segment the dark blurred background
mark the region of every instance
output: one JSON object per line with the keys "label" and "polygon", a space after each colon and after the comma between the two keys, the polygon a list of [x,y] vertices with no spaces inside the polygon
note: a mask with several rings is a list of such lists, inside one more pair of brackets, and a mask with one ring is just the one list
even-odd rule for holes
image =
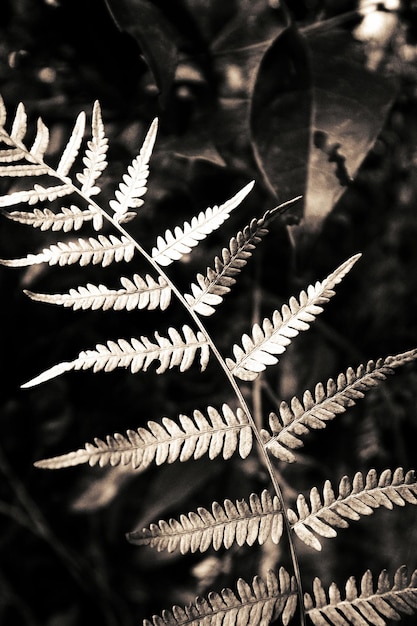
{"label": "dark blurred background", "polygon": [[[261,569],[281,562],[290,567],[285,550],[246,548],[183,557],[155,553],[126,543],[126,531],[218,501],[240,498],[265,487],[265,476],[256,459],[175,464],[138,473],[129,470],[80,467],[54,473],[33,468],[33,461],[83,447],[85,442],[146,423],[234,400],[214,365],[203,376],[194,368],[182,376],[177,370],[159,377],[151,374],[73,372],[29,391],[19,386],[39,372],[105,340],[144,335],[188,322],[179,306],[164,313],[73,311],[31,302],[21,289],[57,293],[90,282],[118,285],[118,277],[134,272],[114,265],[109,268],[43,267],[18,270],[0,268],[2,298],[0,344],[1,387],[0,400],[0,623],[5,626],[133,625],[175,603],[183,605],[208,589],[232,586],[239,575],[249,580]],[[100,99],[110,147],[100,198],[107,202],[131,158],[137,153],[152,117],[159,115],[162,127],[152,162],[145,207],[129,228],[149,250],[158,234],[214,204],[222,203],[253,177],[258,181],[254,191],[223,228],[201,244],[187,262],[175,264],[170,275],[186,290],[198,271],[203,272],[236,232],[273,205],[275,200],[237,141],[225,156],[206,141],[205,117],[216,96],[210,89],[210,45],[224,35],[236,17],[248,23],[262,13],[266,25],[275,3],[236,1],[154,3],[161,17],[153,23],[153,35],[142,29],[136,37],[118,28],[104,0],[3,0],[0,10],[0,90],[12,121],[17,103],[24,101],[32,127],[40,114],[51,130],[48,158],[54,163],[63,151],[78,111],[90,113],[94,100]],[[277,222],[217,314],[206,322],[224,355],[256,319],[261,319],[309,284],[326,276],[349,256],[361,250],[363,256],[310,331],[296,339],[278,366],[265,376],[263,388],[241,385],[249,402],[261,393],[264,418],[275,407],[274,399],[288,399],[352,366],[417,346],[417,39],[417,2],[379,3],[378,12],[387,18],[380,38],[369,33],[357,15],[344,26],[351,31],[359,28],[369,62],[395,77],[396,91],[378,137],[354,180],[301,253],[294,247],[289,217]],[[355,407],[331,422],[325,431],[311,433],[293,466],[277,466],[289,505],[296,494],[331,479],[336,487],[342,475],[416,465],[417,405],[417,368],[407,365]],[[417,511],[411,506],[393,511],[379,511],[326,542],[320,556],[299,544],[299,557],[306,591],[317,574],[327,584],[385,568],[392,572],[403,563],[416,568]],[[0,258],[16,258],[39,250],[57,239],[57,233],[43,233],[1,218]],[[301,0],[286,3],[301,30],[357,9],[357,2]],[[184,63],[174,76],[150,73],[146,45],[154,37],[161,55],[170,54],[165,41],[177,25],[173,39]],[[2,193],[11,190],[10,181],[0,180]],[[134,271],[149,271],[139,259]],[[240,133],[237,120],[226,131]],[[152,59],[161,71],[161,58]]]}

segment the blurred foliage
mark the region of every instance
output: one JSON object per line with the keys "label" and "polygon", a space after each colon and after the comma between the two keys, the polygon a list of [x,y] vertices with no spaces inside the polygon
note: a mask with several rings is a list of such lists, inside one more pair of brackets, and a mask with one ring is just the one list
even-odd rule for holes
{"label": "blurred foliage", "polygon": [[[224,353],[249,326],[312,281],[322,278],[350,255],[362,250],[363,259],[310,332],[296,340],[277,368],[264,377],[262,390],[243,387],[249,400],[260,400],[265,416],[278,399],[287,399],[359,362],[408,349],[417,345],[417,175],[417,3],[412,0],[385,1],[363,18],[352,0],[289,0],[286,7],[275,1],[134,0],[3,0],[0,19],[0,91],[10,111],[22,100],[33,120],[40,114],[51,129],[50,159],[59,158],[79,110],[90,111],[94,99],[100,100],[111,145],[103,195],[106,201],[138,147],[151,120],[158,115],[161,129],[152,163],[147,203],[130,231],[149,247],[161,229],[172,227],[208,206],[222,202],[252,178],[258,182],[244,208],[175,270],[175,281],[184,287],[252,217],[295,195],[304,194],[304,209],[275,224],[222,310],[208,324]],[[41,268],[37,273],[0,270],[3,297],[1,342],[2,368],[0,468],[0,620],[3,625],[81,626],[93,623],[128,626],[172,603],[186,603],[208,588],[221,586],[240,576],[251,578],[261,564],[285,560],[286,555],[248,550],[182,558],[152,554],[127,544],[123,534],[139,525],[227,498],[240,498],[264,485],[264,474],[251,461],[200,462],[150,470],[141,476],[128,471],[79,468],[54,474],[32,469],[33,460],[76,449],[94,437],[139,426],[142,422],[227,402],[219,374],[181,376],[175,371],[160,377],[143,375],[74,373],[23,394],[18,385],[37,373],[105,339],[151,331],[159,314],[69,311],[32,303],[22,295],[21,287],[54,292],[86,282],[86,268]],[[417,371],[409,367],[325,430],[309,438],[296,466],[278,467],[287,498],[328,478],[371,468],[415,467]],[[396,567],[404,562],[416,568],[415,511],[376,513],[328,543],[319,559],[306,548],[301,554],[306,587],[314,575],[341,584],[347,575]],[[47,236],[4,221],[0,230],[1,257],[12,258],[44,246]],[[163,325],[182,323],[182,312],[175,309],[158,320]],[[115,269],[107,268],[108,282],[115,278]]]}

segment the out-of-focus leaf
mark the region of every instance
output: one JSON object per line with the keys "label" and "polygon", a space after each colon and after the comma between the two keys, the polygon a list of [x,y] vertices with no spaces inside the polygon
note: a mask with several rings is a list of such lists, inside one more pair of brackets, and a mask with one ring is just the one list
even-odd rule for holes
{"label": "out-of-focus leaf", "polygon": [[132,480],[138,475],[138,471],[130,467],[122,466],[116,466],[102,470],[95,475],[88,477],[88,481],[83,484],[80,492],[71,503],[70,507],[73,512],[82,513],[91,513],[104,508],[108,506],[119,494],[123,485]]}
{"label": "out-of-focus leaf", "polygon": [[324,218],[328,215],[351,181],[355,177],[362,162],[372,147],[385,120],[396,93],[395,81],[367,69],[362,44],[354,40],[350,33],[342,30],[315,32],[306,37],[310,51],[313,89],[313,117],[311,131],[311,144],[308,166],[308,175],[305,210],[305,222],[309,230],[315,231],[319,229]]}
{"label": "out-of-focus leaf", "polygon": [[250,15],[240,13],[227,30],[212,46],[213,67],[218,81],[218,106],[214,119],[214,143],[228,164],[236,166],[254,166],[251,147],[250,118],[251,100],[260,65],[265,54],[278,35],[288,28],[290,20],[285,9],[273,9],[264,2],[254,2],[250,9]]}
{"label": "out-of-focus leaf", "polygon": [[270,189],[282,200],[300,194],[304,195],[304,215],[303,230],[311,233],[319,231],[323,221],[333,208],[356,174],[362,162],[372,147],[383,124],[395,94],[394,81],[367,69],[362,46],[347,30],[316,28],[306,32],[303,46],[301,35],[293,27],[280,34],[265,55],[260,66],[253,92],[251,116],[252,141],[258,164]]}
{"label": "out-of-focus leaf", "polygon": [[105,0],[113,19],[121,30],[130,34],[138,43],[142,52],[148,63],[161,94],[161,101],[165,103],[169,93],[174,79],[177,62],[178,49],[174,35],[173,28],[160,9],[150,0]]}
{"label": "out-of-focus leaf", "polygon": [[258,167],[262,173],[266,184],[272,193],[279,199],[283,201],[296,195],[304,194],[307,177],[310,145],[310,126],[312,102],[311,93],[310,65],[307,49],[304,40],[295,27],[291,26],[287,28],[277,37],[264,56],[260,65],[253,91],[250,122],[252,144]]}

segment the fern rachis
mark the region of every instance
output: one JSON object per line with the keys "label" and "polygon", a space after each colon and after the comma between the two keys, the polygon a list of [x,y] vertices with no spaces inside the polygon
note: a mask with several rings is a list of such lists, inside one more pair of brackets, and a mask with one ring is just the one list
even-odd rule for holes
{"label": "fern rachis", "polygon": [[[239,579],[236,594],[228,588],[181,610],[178,606],[151,621],[156,626],[164,624],[268,624],[279,615],[286,626],[298,607],[302,623],[307,614],[315,624],[371,623],[378,626],[415,606],[415,572],[408,582],[403,569],[396,572],[393,588],[382,573],[375,593],[370,574],[364,574],[360,597],[351,578],[347,585],[345,601],[335,586],[329,589],[329,602],[319,580],[314,583],[314,600],[307,593],[304,599],[293,534],[315,549],[322,549],[318,537],[333,537],[339,529],[382,506],[417,504],[417,488],[413,471],[385,471],[378,477],[375,471],[341,479],[337,498],[328,480],[321,495],[316,487],[310,491],[310,504],[302,494],[297,497],[296,511],[286,507],[270,454],[281,461],[295,462],[294,450],[303,445],[300,437],[317,428],[322,428],[399,366],[417,359],[417,349],[345,371],[335,379],[304,393],[303,399],[281,404],[269,419],[270,430],[258,429],[237,380],[254,381],[268,366],[277,364],[278,357],[301,331],[307,330],[334,293],[334,289],[361,257],[355,254],[325,278],[308,287],[260,324],[255,323],[233,348],[234,358],[224,359],[199,316],[213,315],[225,294],[230,292],[241,270],[267,232],[267,224],[279,211],[279,207],[250,222],[215,259],[213,268],[198,274],[189,294],[183,294],[162,268],[186,255],[223,223],[245,198],[254,185],[250,182],[223,204],[199,213],[188,222],[158,236],[150,253],[121,225],[137,217],[137,209],[143,206],[158,123],[152,122],[140,151],[128,167],[107,212],[92,198],[100,193],[100,176],[106,166],[107,142],[98,102],[93,107],[92,136],[83,155],[83,172],[76,172],[77,187],[70,176],[84,140],[85,115],[80,113],[56,169],[44,162],[50,134],[40,119],[34,141],[29,149],[24,143],[28,123],[23,105],[19,105],[9,134],[5,129],[6,109],[0,101],[1,139],[6,147],[0,151],[0,175],[29,183],[25,189],[0,197],[0,208],[24,204],[34,207],[33,211],[11,211],[5,214],[14,221],[46,230],[69,232],[91,226],[99,235],[63,240],[36,254],[1,263],[15,268],[42,263],[53,265],[109,265],[121,261],[131,264],[139,253],[151,266],[156,276],[134,274],[132,280],[121,275],[119,289],[89,283],[62,294],[42,294],[26,291],[32,299],[79,309],[168,309],[174,296],[183,306],[194,327],[184,323],[180,331],[170,325],[166,333],[112,340],[80,353],[74,360],[57,364],[22,386],[32,387],[71,370],[111,371],[118,367],[129,368],[132,373],[147,371],[157,361],[160,375],[175,366],[185,373],[200,356],[200,368],[203,372],[211,355],[221,365],[228,387],[236,396],[237,410],[224,403],[221,412],[209,406],[206,415],[196,408],[190,417],[180,414],[177,420],[166,417],[120,434],[99,438],[75,451],[35,463],[39,467],[54,469],[86,463],[90,465],[129,465],[142,472],[152,464],[192,461],[206,454],[210,460],[220,456],[227,461],[236,451],[243,460],[251,454],[254,438],[274,492],[252,493],[247,500],[214,502],[210,511],[202,506],[195,512],[130,533],[130,541],[163,549],[193,552],[264,543],[270,539],[277,544],[285,532],[291,553],[294,577],[281,568],[278,575],[270,571],[265,580],[255,576],[251,586]],[[55,213],[40,204],[75,195],[77,201]],[[105,219],[118,235],[100,233]],[[38,184],[39,176],[53,178],[53,183]]]}

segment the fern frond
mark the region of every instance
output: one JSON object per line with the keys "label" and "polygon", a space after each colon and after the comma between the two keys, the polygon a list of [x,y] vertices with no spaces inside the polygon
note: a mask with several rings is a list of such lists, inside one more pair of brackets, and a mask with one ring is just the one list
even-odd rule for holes
{"label": "fern frond", "polygon": [[328,591],[328,597],[319,579],[315,579],[313,585],[314,600],[309,594],[305,594],[305,605],[306,613],[316,626],[345,626],[349,624],[356,624],[378,626],[384,626],[388,621],[401,619],[401,614],[412,615],[417,608],[417,570],[414,571],[409,580],[406,567],[402,566],[394,573],[394,580],[392,586],[386,570],[382,571],[378,578],[376,591],[374,587],[372,573],[368,569],[363,576],[360,583],[360,593],[358,592],[356,579],[352,576],[346,582],[344,599],[336,584],[332,583]]}
{"label": "fern frond", "polygon": [[30,155],[36,160],[42,160],[43,158],[49,143],[49,130],[43,122],[41,118],[38,118],[37,126],[37,130],[34,142],[30,150]]}
{"label": "fern frond", "polygon": [[265,581],[257,575],[254,579],[251,586],[242,579],[237,581],[237,595],[230,589],[226,588],[219,593],[211,592],[206,599],[198,597],[194,603],[183,608],[175,605],[171,611],[164,611],[161,617],[153,616],[152,621],[144,620],[143,626],[231,626],[235,624],[242,626],[268,626],[270,622],[281,616],[282,621],[285,626],[289,623],[295,611],[297,604],[297,595],[295,579],[289,575],[284,568],[280,568],[278,577],[271,569],[267,574]]}
{"label": "fern frond", "polygon": [[301,447],[303,443],[299,436],[309,433],[309,429],[324,429],[328,422],[347,409],[355,404],[357,400],[363,398],[367,391],[375,387],[389,375],[394,373],[395,368],[417,358],[417,348],[408,352],[369,362],[365,366],[361,365],[354,371],[351,367],[344,373],[339,374],[336,380],[328,379],[326,387],[321,383],[317,383],[313,395],[309,390],[304,393],[302,401],[294,397],[289,406],[286,402],[282,402],[279,408],[279,416],[272,412],[269,417],[269,424],[272,434],[265,429],[261,429],[260,433],[267,450],[281,461],[294,462],[296,457],[291,450]]}
{"label": "fern frond", "polygon": [[12,125],[10,134],[10,138],[14,144],[18,144],[22,142],[26,134],[27,128],[27,116],[25,108],[23,103],[19,103],[16,112]]}
{"label": "fern frond", "polygon": [[6,260],[0,259],[0,264],[10,267],[23,267],[41,263],[47,263],[52,266],[58,264],[62,266],[78,263],[82,266],[90,264],[100,264],[104,267],[109,265],[114,261],[118,262],[123,261],[129,261],[133,258],[135,251],[135,247],[131,240],[123,235],[120,239],[113,235],[107,237],[103,235],[99,235],[97,239],[91,237],[87,239],[79,238],[75,241],[63,242],[59,242],[50,246],[38,254],[30,254],[22,258],[10,260]]}
{"label": "fern frond", "polygon": [[[0,151],[0,162],[9,163],[20,160],[27,160],[36,165],[35,168],[32,164],[32,170],[30,170],[28,165],[26,170],[24,168],[19,171],[17,168],[2,168],[4,172],[9,171],[9,174],[5,173],[1,175],[20,176],[25,175],[25,171],[33,171],[34,173],[28,175],[40,175],[39,173],[42,168],[39,162],[42,158],[48,146],[49,140],[49,131],[43,122],[41,118],[38,119],[35,139],[31,148],[27,149],[23,143],[27,128],[27,117],[23,104],[19,104],[10,134],[9,136],[3,127],[7,117],[2,116],[2,120],[0,134],[0,139],[12,148]],[[1,100],[3,108],[4,103]]]}
{"label": "fern frond", "polygon": [[81,286],[76,289],[71,289],[68,293],[60,294],[46,294],[33,292],[25,290],[26,295],[36,301],[71,307],[75,310],[84,309],[122,310],[145,309],[152,310],[158,307],[164,310],[169,306],[171,299],[171,288],[162,276],[157,281],[147,274],[144,279],[136,273],[131,280],[124,277],[119,278],[123,288],[118,290],[111,289],[101,284],[97,286],[89,283],[85,286]]}
{"label": "fern frond", "polygon": [[223,545],[227,550],[235,543],[240,546],[246,544],[250,546],[257,542],[261,545],[270,538],[276,545],[280,541],[283,530],[283,520],[280,503],[277,496],[272,497],[266,489],[260,497],[256,494],[252,493],[249,498],[249,504],[244,500],[233,502],[227,499],[222,506],[215,501],[212,505],[212,512],[200,506],[197,511],[182,515],[179,520],[171,519],[167,522],[163,520],[146,528],[128,533],[127,538],[131,543],[139,545],[146,545],[161,551],[165,550],[172,552],[179,549],[182,554],[207,551],[211,546],[218,551]]}
{"label": "fern frond", "polygon": [[49,170],[48,166],[41,164],[19,164],[17,165],[8,165],[0,167],[0,177],[17,177],[38,176],[42,176],[48,174]]}
{"label": "fern frond", "polygon": [[233,350],[235,360],[228,358],[226,362],[233,375],[243,380],[248,381],[256,379],[261,371],[265,370],[267,365],[272,365],[278,362],[277,354],[282,354],[293,338],[303,331],[307,330],[315,319],[323,310],[322,305],[328,302],[335,293],[333,289],[351,269],[361,255],[359,254],[350,258],[324,280],[308,287],[307,292],[303,290],[300,294],[298,300],[293,296],[288,304],[283,306],[280,312],[275,310],[271,319],[264,319],[262,326],[255,324],[252,329],[252,337],[244,333],[241,347],[235,343]]}
{"label": "fern frond", "polygon": [[128,210],[132,208],[136,209],[142,206],[144,202],[141,197],[147,192],[146,182],[149,174],[149,164],[158,129],[158,121],[156,118],[151,125],[138,156],[132,162],[123,178],[123,182],[119,186],[115,193],[116,200],[111,200],[109,204],[115,215],[115,219],[119,222],[125,221],[129,215]]}
{"label": "fern frond", "polygon": [[81,112],[78,116],[72,133],[62,155],[56,170],[58,175],[62,177],[67,176],[78,154],[84,134],[86,117],[84,112]]}
{"label": "fern frond", "polygon": [[2,137],[4,125],[5,125],[7,117],[7,113],[4,101],[1,95],[0,96],[0,138]]}
{"label": "fern frond", "polygon": [[57,469],[87,463],[91,466],[98,465],[102,467],[109,465],[130,465],[135,469],[145,470],[153,461],[157,465],[200,458],[207,453],[211,460],[221,455],[228,460],[237,450],[241,458],[246,458],[252,449],[252,430],[244,413],[239,407],[235,414],[228,405],[224,404],[222,408],[222,414],[212,407],[207,408],[208,417],[196,409],[193,413],[193,419],[185,415],[179,415],[179,424],[165,416],[160,423],[149,421],[146,428],[141,427],[136,430],[128,430],[126,436],[117,433],[112,436],[107,436],[106,441],[96,438],[94,445],[87,443],[85,447],[74,452],[36,462],[37,467],[48,469]]}
{"label": "fern frond", "polygon": [[228,293],[236,282],[235,278],[246,264],[256,246],[269,231],[265,228],[266,214],[260,219],[253,219],[251,223],[230,240],[229,247],[222,250],[221,257],[216,256],[214,262],[214,269],[207,267],[206,276],[197,274],[197,283],[191,283],[192,295],[187,293],[184,296],[191,308],[197,313],[204,316],[211,316],[215,311],[214,307],[222,302],[224,295]]}
{"label": "fern frond", "polygon": [[24,159],[26,156],[26,151],[20,148],[9,148],[0,150],[0,163],[12,163]]}
{"label": "fern frond", "polygon": [[310,493],[310,506],[302,493],[297,498],[297,513],[290,508],[287,513],[289,521],[294,531],[303,542],[317,550],[321,550],[321,543],[314,533],[324,537],[333,537],[337,534],[335,528],[347,528],[349,524],[347,520],[359,520],[362,515],[370,515],[381,506],[391,510],[395,504],[403,507],[406,503],[417,504],[417,482],[414,471],[410,470],[404,475],[403,468],[397,468],[393,474],[390,469],[383,471],[379,478],[375,470],[370,470],[364,479],[361,472],[356,473],[352,481],[345,475],[339,483],[339,494],[337,498],[329,481],[325,482],[322,499],[317,488],[313,488]]}
{"label": "fern frond", "polygon": [[199,242],[213,232],[223,224],[225,220],[229,218],[231,211],[237,207],[253,188],[254,180],[242,189],[234,196],[222,205],[211,208],[209,207],[205,212],[201,212],[192,218],[190,222],[185,221],[182,229],[178,226],[172,231],[166,230],[164,239],[161,235],[157,239],[156,245],[152,250],[152,257],[159,265],[166,266],[179,259],[184,255],[189,253],[193,247],[197,246]]}
{"label": "fern frond", "polygon": [[86,221],[91,221],[95,224],[98,213],[97,209],[90,205],[88,209],[83,210],[72,204],[69,208],[62,207],[61,212],[56,213],[46,207],[42,210],[35,208],[33,212],[23,211],[4,211],[4,215],[9,219],[24,224],[29,225],[35,228],[39,228],[43,231],[49,230],[69,232],[72,230],[79,230]]}
{"label": "fern frond", "polygon": [[12,192],[12,193],[4,196],[0,196],[0,207],[12,206],[21,203],[26,203],[31,205],[48,200],[49,202],[65,196],[70,195],[75,191],[71,183],[63,183],[65,184],[56,185],[46,188],[40,185],[35,184],[33,188],[29,190]]}
{"label": "fern frond", "polygon": [[119,367],[130,368],[131,372],[146,371],[151,363],[159,359],[160,364],[155,373],[161,374],[175,366],[179,366],[180,371],[183,372],[190,368],[194,361],[197,351],[200,350],[200,367],[202,372],[206,368],[209,358],[210,349],[207,340],[200,330],[196,334],[189,326],[185,325],[182,328],[184,338],[172,327],[168,329],[169,338],[160,336],[158,332],[154,333],[156,344],[143,335],[140,339],[131,338],[130,342],[124,339],[113,341],[108,341],[106,345],[98,344],[95,350],[82,351],[74,361],[59,363],[23,385],[22,388],[32,387],[71,370],[84,370],[92,368],[94,372],[104,371],[109,372]]}
{"label": "fern frond", "polygon": [[92,118],[92,139],[87,142],[87,149],[83,158],[84,168],[82,173],[76,173],[77,180],[82,184],[81,192],[89,196],[97,195],[101,190],[95,183],[107,165],[106,157],[108,146],[108,141],[105,135],[104,125],[102,119],[100,104],[97,100],[94,104]]}

